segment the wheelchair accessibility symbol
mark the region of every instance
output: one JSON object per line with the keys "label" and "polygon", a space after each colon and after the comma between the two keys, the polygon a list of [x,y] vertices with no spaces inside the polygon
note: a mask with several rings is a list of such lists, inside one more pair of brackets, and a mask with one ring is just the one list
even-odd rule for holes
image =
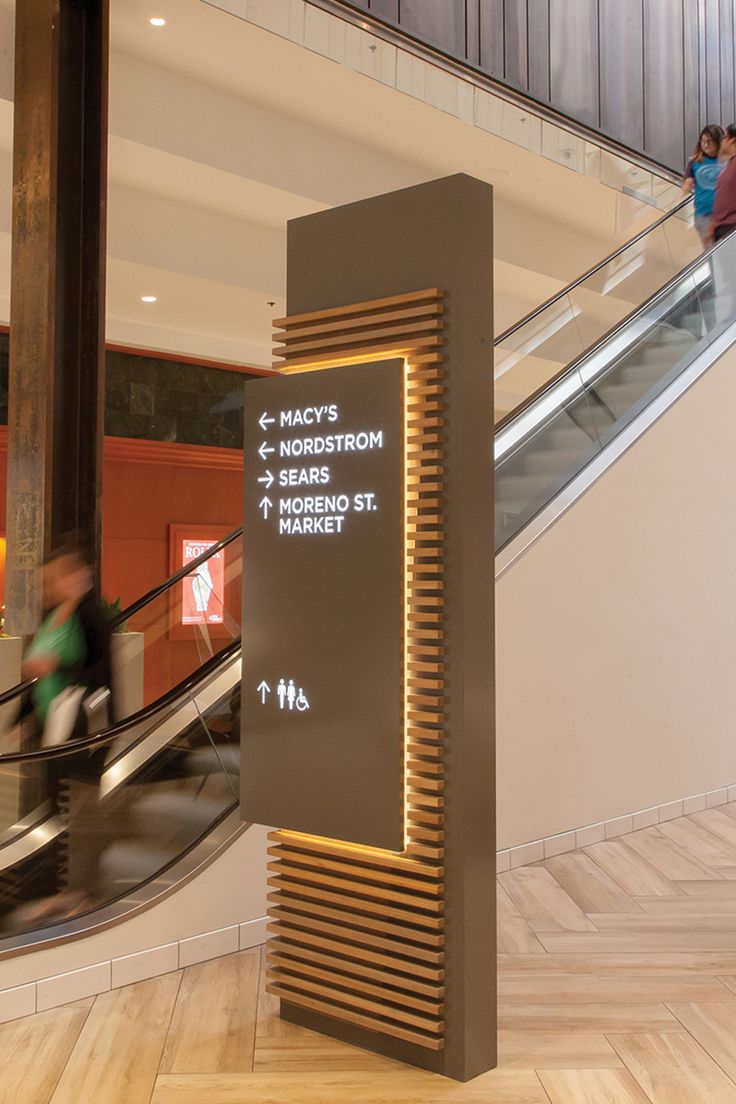
{"label": "wheelchair accessibility symbol", "polygon": [[276,691],[278,706],[280,709],[293,711],[304,712],[310,710],[310,703],[304,692],[303,688],[297,686],[293,678],[286,679],[282,676],[277,685]]}

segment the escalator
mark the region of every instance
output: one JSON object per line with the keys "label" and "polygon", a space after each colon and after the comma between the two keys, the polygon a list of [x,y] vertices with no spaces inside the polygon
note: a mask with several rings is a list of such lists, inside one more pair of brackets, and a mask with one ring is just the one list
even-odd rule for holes
{"label": "escalator", "polygon": [[[19,744],[0,757],[0,951],[93,929],[156,897],[238,833],[240,660],[242,537],[240,529],[210,548],[119,616],[143,647],[126,666],[120,719],[101,735],[57,749],[25,749]],[[495,344],[496,392],[500,400],[495,443],[497,552],[505,548],[613,441],[736,322],[736,233],[703,255],[691,226],[691,201],[687,200],[498,338]],[[193,616],[185,594],[193,579],[211,579],[219,572],[223,585],[205,615]],[[27,687],[0,695],[0,715],[4,717]]]}
{"label": "escalator", "polygon": [[494,447],[496,553],[502,551],[616,440],[704,354],[710,352],[736,319],[736,235],[724,238],[704,255],[690,223],[691,205],[688,199],[501,336],[495,341],[495,369],[497,394],[514,378],[516,389],[497,423]]}
{"label": "escalator", "polygon": [[243,830],[239,820],[240,630],[242,543],[239,530],[213,545],[114,619],[114,654],[118,655],[115,689],[122,717],[101,734],[56,748],[29,747],[22,727],[14,723],[19,703],[31,687],[25,683],[0,696],[4,728],[0,779],[0,950],[30,945],[56,937],[61,929],[89,930],[90,924],[124,915],[160,895]]}

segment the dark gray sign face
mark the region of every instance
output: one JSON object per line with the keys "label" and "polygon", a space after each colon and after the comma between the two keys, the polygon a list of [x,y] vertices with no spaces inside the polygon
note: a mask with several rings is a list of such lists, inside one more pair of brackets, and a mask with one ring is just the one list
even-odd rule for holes
{"label": "dark gray sign face", "polygon": [[404,576],[404,475],[403,362],[396,359],[262,380],[245,387],[245,493],[244,548],[242,815],[248,821],[394,850],[403,848],[403,739],[402,684]]}

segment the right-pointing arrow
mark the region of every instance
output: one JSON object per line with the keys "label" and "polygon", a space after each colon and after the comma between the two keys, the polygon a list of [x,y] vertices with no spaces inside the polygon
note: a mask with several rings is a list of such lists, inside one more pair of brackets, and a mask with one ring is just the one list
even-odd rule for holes
{"label": "right-pointing arrow", "polygon": [[259,483],[265,484],[266,489],[270,489],[270,488],[274,481],[274,477],[272,473],[267,468],[265,475],[257,478]]}
{"label": "right-pointing arrow", "polygon": [[267,519],[269,510],[273,505],[272,501],[265,495],[259,504],[259,508],[263,510],[264,519]]}

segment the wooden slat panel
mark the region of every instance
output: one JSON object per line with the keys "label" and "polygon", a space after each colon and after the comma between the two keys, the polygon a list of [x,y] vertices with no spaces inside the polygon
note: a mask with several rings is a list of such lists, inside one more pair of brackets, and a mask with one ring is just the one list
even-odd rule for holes
{"label": "wooden slat panel", "polygon": [[298,354],[314,348],[348,348],[356,344],[371,344],[377,340],[400,338],[404,344],[412,344],[415,337],[422,337],[428,333],[441,331],[444,324],[438,317],[428,319],[417,319],[392,325],[388,324],[372,326],[357,325],[349,331],[329,337],[323,330],[288,332],[276,338],[281,344],[273,350],[276,355],[289,358],[294,353]]}
{"label": "wooden slat panel", "polygon": [[318,885],[324,885],[342,891],[366,895],[371,894],[374,898],[438,914],[443,911],[443,903],[441,899],[421,898],[409,893],[404,893],[389,889],[366,885],[360,878],[358,871],[354,871],[355,879],[335,877],[306,869],[290,866],[281,861],[267,864],[267,869],[270,873],[295,880]]}
{"label": "wooden slat panel", "polygon": [[329,983],[336,979],[341,988],[367,994],[382,999],[385,995],[392,1003],[422,1012],[435,1017],[441,1016],[444,1010],[444,1002],[440,999],[424,999],[397,989],[387,987],[384,983],[378,984],[346,974],[335,974],[334,969],[328,969],[306,962],[275,954],[268,954],[267,964],[272,976],[277,977],[279,973],[288,973]]}
{"label": "wooden slat panel", "polygon": [[340,307],[294,315],[274,320],[274,327],[287,330],[294,326],[313,321],[316,322],[322,320],[329,322],[331,319],[374,312],[402,306],[409,303],[420,303],[442,298],[442,291],[436,287],[415,292]]}
{"label": "wooden slat panel", "polygon": [[443,521],[444,463],[443,306],[438,288],[282,320],[276,337],[285,372],[312,369],[386,354],[407,356],[405,424],[407,477],[405,491],[406,616],[404,714],[406,742],[406,850],[397,854],[281,831],[270,833],[268,989],[287,1001],[433,1049],[441,1046],[444,917],[443,852],[444,762],[444,610]]}
{"label": "wooden slat panel", "polygon": [[412,863],[393,853],[358,849],[337,841],[312,838],[285,831],[276,830],[268,833],[268,840],[290,851],[300,851],[346,858],[352,862],[376,865],[388,869],[398,869],[408,872],[412,871],[426,877],[426,867],[420,863]]}
{"label": "wooden slat panel", "polygon": [[[440,933],[444,928],[444,918],[440,915],[433,915],[388,904],[384,900],[378,901],[364,897],[360,898],[329,890],[324,887],[314,887],[301,883],[295,883],[278,875],[266,879],[269,889],[288,892],[299,897],[343,906],[368,915],[376,915],[405,922],[417,927]],[[430,859],[435,857],[432,853]]]}
{"label": "wooden slat panel", "polygon": [[341,1019],[367,1029],[390,1035],[429,1049],[440,1050],[444,1048],[444,1040],[440,1038],[433,1039],[418,1032],[413,1032],[373,1017],[339,1009],[331,1003],[307,997],[278,984],[269,983],[266,988],[268,992],[292,1004],[298,1005],[323,1014]]}
{"label": "wooden slat panel", "polygon": [[386,936],[377,935],[374,931],[365,932],[357,928],[337,924],[314,917],[273,906],[269,911],[274,920],[288,926],[290,930],[297,928],[301,931],[306,931],[324,935],[333,938],[341,938],[357,947],[375,947],[403,962],[405,958],[415,960],[436,966],[440,966],[443,960],[442,952],[414,944],[405,939],[399,940]]}
{"label": "wooden slat panel", "polygon": [[441,979],[436,981],[423,980],[415,976],[401,975],[379,966],[344,957],[344,948],[338,948],[339,954],[317,949],[313,946],[303,947],[277,937],[269,942],[268,954],[275,953],[310,962],[319,963],[342,974],[348,974],[363,977],[438,1001],[444,998],[444,989]]}
{"label": "wooden slat panel", "polygon": [[361,358],[366,359],[382,354],[399,356],[408,353],[414,347],[422,347],[428,349],[436,348],[443,343],[440,335],[430,335],[420,338],[405,340],[398,338],[392,341],[367,342],[362,345],[346,346],[336,349],[329,347],[315,349],[310,355],[300,356],[289,356],[283,364],[274,364],[274,367],[290,369],[297,366],[305,367],[316,364],[327,366],[332,363],[340,364],[351,358]]}
{"label": "wooden slat panel", "polygon": [[336,940],[320,933],[291,928],[277,921],[272,921],[267,926],[268,932],[278,936],[285,944],[310,945],[327,951],[331,951],[364,962],[383,966],[398,973],[412,975],[428,981],[439,982],[444,981],[444,972],[442,968],[403,958],[398,959],[394,956],[366,947],[361,947],[347,944],[341,939]]}
{"label": "wooden slat panel", "polygon": [[331,906],[324,901],[315,906],[314,900],[305,900],[287,891],[294,886],[282,886],[279,890],[268,894],[267,899],[274,907],[273,911],[276,916],[276,909],[282,917],[285,911],[306,916],[311,915],[345,925],[346,929],[365,928],[372,932],[377,931],[394,938],[404,939],[437,949],[444,945],[444,937],[442,933],[427,932],[404,922],[394,922],[385,918],[378,919],[375,915],[365,915],[351,908],[340,908]]}
{"label": "wooden slat panel", "polygon": [[302,326],[290,326],[282,331],[274,333],[274,340],[279,341],[311,335],[318,331],[323,334],[347,332],[361,326],[403,322],[408,325],[415,320],[425,319],[429,317],[443,315],[445,308],[441,302],[431,302],[424,305],[414,305],[402,310],[387,311],[369,315],[360,314],[329,322],[322,320],[318,322],[306,323]]}
{"label": "wooden slat panel", "polygon": [[273,983],[295,988],[301,992],[306,992],[328,1001],[346,1005],[355,1009],[412,1026],[431,1033],[440,1033],[443,1029],[444,1025],[438,1018],[434,1019],[409,1011],[405,1008],[396,1008],[337,986],[332,987],[280,968],[272,969],[269,974]]}
{"label": "wooden slat panel", "polygon": [[353,877],[357,875],[366,886],[372,882],[376,883],[378,893],[385,886],[394,887],[404,892],[411,892],[424,896],[436,897],[441,895],[441,887],[435,883],[438,873],[433,869],[425,869],[424,873],[427,880],[419,880],[413,876],[404,875],[402,871],[381,870],[374,867],[368,867],[304,852],[283,851],[280,847],[268,847],[268,855],[277,858],[283,857],[284,862],[297,869],[315,870]]}

